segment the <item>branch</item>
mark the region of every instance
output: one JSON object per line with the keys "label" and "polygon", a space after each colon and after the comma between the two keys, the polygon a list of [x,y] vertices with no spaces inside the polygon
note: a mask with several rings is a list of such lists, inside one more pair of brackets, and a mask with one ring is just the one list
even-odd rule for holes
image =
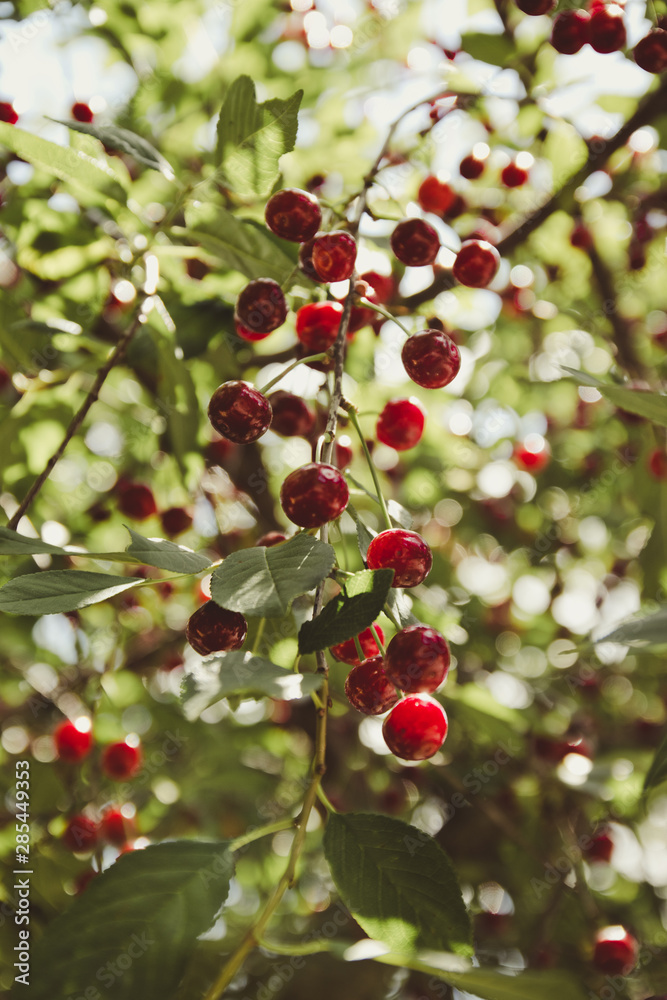
{"label": "branch", "polygon": [[605,261],[601,257],[593,243],[588,250],[594,277],[597,283],[602,299],[602,311],[612,327],[619,358],[628,372],[637,376],[644,376],[646,372],[643,364],[637,355],[635,343],[632,336],[632,324],[619,310],[613,276]]}

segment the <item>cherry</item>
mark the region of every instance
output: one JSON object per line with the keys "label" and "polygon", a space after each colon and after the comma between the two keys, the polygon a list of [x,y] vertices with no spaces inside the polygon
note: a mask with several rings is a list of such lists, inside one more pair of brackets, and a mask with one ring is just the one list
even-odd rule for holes
{"label": "cherry", "polygon": [[546,443],[539,450],[534,451],[527,447],[525,442],[523,443],[517,443],[514,448],[513,457],[517,465],[533,473],[539,473],[549,464],[550,458],[550,452]]}
{"label": "cherry", "polygon": [[13,125],[17,122],[19,117],[13,106],[10,102],[0,101],[0,122],[4,122]]}
{"label": "cherry", "polygon": [[419,218],[411,218],[400,222],[395,228],[390,239],[392,251],[400,261],[408,266],[423,266],[431,264],[435,261],[440,248],[440,240],[437,232],[430,224]]}
{"label": "cherry", "polygon": [[104,813],[100,822],[100,833],[103,839],[115,846],[120,847],[126,844],[128,840],[135,835],[134,824],[131,820],[124,817],[121,811],[116,809],[109,809]]}
{"label": "cherry", "polygon": [[345,683],[345,692],[348,699],[354,708],[367,715],[379,715],[383,714],[393,707],[400,700],[400,695],[383,670],[383,656],[377,655],[355,666],[350,672]]}
{"label": "cherry", "polygon": [[610,53],[622,49],[626,43],[626,31],[623,19],[623,8],[616,4],[611,4],[592,10],[588,33],[588,40],[595,51],[602,53]]}
{"label": "cherry", "polygon": [[460,284],[470,287],[479,288],[486,287],[493,279],[498,269],[500,261],[500,256],[496,248],[486,241],[478,239],[472,239],[464,241],[453,265],[453,275]]}
{"label": "cherry", "polygon": [[636,964],[639,953],[638,941],[620,924],[603,928],[596,935],[593,960],[597,969],[604,974],[626,976],[632,971]]}
{"label": "cherry", "polygon": [[235,320],[246,329],[255,333],[268,334],[284,323],[288,312],[285,298],[280,285],[272,279],[266,278],[261,278],[250,282],[242,291],[237,299],[235,310]]}
{"label": "cherry", "polygon": [[265,211],[266,224],[273,233],[284,239],[296,242],[303,242],[312,238],[319,229],[322,217],[318,200],[309,192],[294,188],[288,188],[278,192],[269,199]]}
{"label": "cherry", "polygon": [[[70,721],[65,721],[56,728],[53,735],[58,758],[69,763],[78,763],[88,755],[92,747],[92,735],[89,727],[85,729],[81,729]],[[89,720],[79,720],[87,726]]]}
{"label": "cherry", "polygon": [[427,577],[432,565],[432,554],[430,548],[421,536],[415,532],[400,528],[384,530],[375,536],[368,547],[366,561],[369,569],[394,568],[393,587],[412,587],[418,585]]}
{"label": "cherry", "polygon": [[263,340],[270,335],[272,331],[264,332],[259,332],[247,329],[235,316],[234,321],[235,331],[238,337],[243,340],[249,342],[257,342]]}
{"label": "cherry", "polygon": [[315,424],[316,415],[311,406],[300,397],[284,390],[277,390],[267,398],[273,413],[271,425],[271,430],[284,436],[290,437],[295,436],[308,437]]}
{"label": "cherry", "polygon": [[354,270],[357,252],[356,242],[350,234],[341,230],[335,230],[328,233],[320,233],[314,239],[311,255],[314,269],[320,280],[325,282],[340,281],[350,278]]}
{"label": "cherry", "polygon": [[[360,662],[354,639],[352,638],[330,647],[330,651],[336,660],[353,665],[359,665]],[[365,659],[377,656],[380,651],[369,626],[357,636]],[[381,628],[376,625],[375,627],[381,642],[384,642],[384,634]]]}
{"label": "cherry", "polygon": [[651,474],[656,480],[661,481],[667,480],[667,454],[663,451],[656,449],[651,452],[648,459],[648,467]]}
{"label": "cherry", "polygon": [[399,688],[410,693],[432,693],[441,685],[448,673],[450,662],[450,651],[445,638],[433,628],[421,625],[405,627],[394,636],[387,647],[385,661],[385,672],[392,682]]}
{"label": "cherry", "polygon": [[168,536],[176,536],[186,531],[192,526],[193,520],[192,516],[188,511],[181,507],[173,507],[161,512],[160,518],[163,530]]}
{"label": "cherry", "polygon": [[313,261],[312,256],[315,239],[313,238],[301,244],[298,255],[298,262],[300,270],[312,281],[318,283],[323,281],[317,273]]}
{"label": "cherry", "polygon": [[520,187],[525,184],[528,179],[528,171],[518,165],[514,162],[511,162],[505,166],[501,172],[501,181],[506,187],[511,188]]}
{"label": "cherry", "polygon": [[343,469],[349,467],[353,459],[353,451],[351,447],[351,440],[347,435],[343,435],[342,437],[336,440],[334,450],[334,463],[339,469]]}
{"label": "cherry", "polygon": [[417,198],[420,205],[424,211],[439,215],[443,215],[453,203],[455,195],[450,186],[440,180],[434,175],[428,175],[419,187]]}
{"label": "cherry", "polygon": [[242,646],[247,634],[247,621],[241,613],[225,609],[211,600],[206,602],[191,615],[186,626],[186,639],[200,656],[207,656],[215,652],[235,650]]}
{"label": "cherry", "polygon": [[519,9],[527,15],[536,16],[547,14],[556,6],[556,0],[516,0],[516,4]]}
{"label": "cherry", "polygon": [[343,313],[343,306],[338,302],[325,301],[305,304],[296,312],[296,335],[309,353],[320,353],[325,351],[335,343]]}
{"label": "cherry", "polygon": [[447,735],[448,722],[446,714],[441,705],[428,694],[413,694],[405,697],[396,704],[384,721],[382,729],[385,742],[392,753],[403,760],[423,760],[432,757],[442,745]]}
{"label": "cherry", "polygon": [[71,114],[76,121],[86,123],[92,123],[94,115],[88,104],[81,102],[76,102],[72,105]]}
{"label": "cherry", "polygon": [[453,202],[449,209],[444,214],[445,219],[454,219],[460,217],[466,209],[466,203],[462,196],[457,193]]}
{"label": "cherry", "polygon": [[450,336],[441,330],[430,329],[408,337],[403,347],[401,355],[403,365],[408,376],[417,384],[427,388],[441,388],[449,384],[456,376],[460,369],[461,360],[458,348]]}
{"label": "cherry", "polygon": [[608,863],[612,856],[614,845],[611,836],[607,833],[602,832],[592,838],[588,847],[584,849],[584,853],[589,863]]}
{"label": "cherry", "polygon": [[185,262],[185,268],[188,276],[194,280],[201,281],[211,270],[210,266],[206,263],[198,258],[188,258]]}
{"label": "cherry", "polygon": [[376,434],[378,441],[398,451],[408,450],[416,446],[422,436],[425,423],[425,412],[420,402],[415,397],[408,399],[395,399],[388,401],[378,418],[376,426]]}
{"label": "cherry", "polygon": [[570,244],[574,247],[584,250],[588,250],[592,245],[592,237],[589,229],[581,220],[575,223],[570,236]]}
{"label": "cherry", "polygon": [[346,508],[349,498],[349,491],[342,473],[330,464],[314,462],[305,465],[289,474],[282,484],[280,492],[280,502],[284,512],[291,521],[301,527],[310,528],[318,527],[340,516]]}
{"label": "cherry", "polygon": [[589,40],[589,28],[591,17],[587,11],[579,9],[565,10],[557,15],[553,22],[551,40],[552,45],[560,54],[576,54]]}
{"label": "cherry", "polygon": [[102,769],[107,776],[115,780],[127,780],[140,770],[143,761],[142,750],[123,741],[111,744],[106,747],[102,757]]}
{"label": "cherry", "polygon": [[61,839],[67,848],[76,853],[86,853],[91,851],[97,846],[99,833],[97,824],[88,817],[82,814],[77,814],[70,819]]}
{"label": "cherry", "polygon": [[658,74],[667,70],[667,30],[658,27],[651,30],[648,35],[641,39],[636,45],[633,51],[634,59],[637,65],[648,72]]}
{"label": "cherry", "polygon": [[480,177],[485,168],[485,160],[476,158],[472,153],[463,158],[460,164],[459,169],[460,174],[465,178],[470,180],[474,180]]}
{"label": "cherry", "polygon": [[255,441],[264,434],[270,425],[272,416],[270,404],[261,392],[248,383],[240,380],[232,380],[221,385],[216,389],[211,397],[208,408],[209,420],[216,431],[234,443],[245,444]]}
{"label": "cherry", "polygon": [[270,531],[259,538],[254,545],[257,547],[271,547],[287,540],[287,536],[283,533],[278,531]]}
{"label": "cherry", "polygon": [[378,304],[385,304],[391,301],[395,294],[396,288],[394,279],[391,275],[387,276],[374,271],[367,271],[360,275],[360,279],[370,285],[374,291]]}
{"label": "cherry", "polygon": [[142,484],[122,483],[118,489],[118,509],[124,515],[139,521],[144,520],[157,513],[157,505],[152,492],[148,486]]}

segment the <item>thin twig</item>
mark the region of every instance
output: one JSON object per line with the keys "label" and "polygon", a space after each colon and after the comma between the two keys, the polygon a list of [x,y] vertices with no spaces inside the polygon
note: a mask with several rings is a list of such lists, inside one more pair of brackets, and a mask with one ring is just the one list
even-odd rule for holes
{"label": "thin twig", "polygon": [[619,357],[627,371],[634,375],[642,376],[646,373],[643,364],[637,355],[632,335],[631,323],[619,310],[613,275],[595,247],[591,245],[588,250],[594,277],[601,295],[603,312],[614,332],[614,339],[618,352]]}

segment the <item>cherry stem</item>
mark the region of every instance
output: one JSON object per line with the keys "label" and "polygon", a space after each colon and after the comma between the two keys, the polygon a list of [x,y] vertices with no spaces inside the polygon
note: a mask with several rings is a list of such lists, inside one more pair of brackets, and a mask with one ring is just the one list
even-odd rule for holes
{"label": "cherry stem", "polygon": [[383,307],[371,302],[367,299],[362,297],[359,301],[360,305],[364,307],[372,310],[378,313],[388,320],[392,321],[401,328],[401,329],[407,336],[411,336],[410,331],[391,313]]}
{"label": "cherry stem", "polygon": [[385,656],[386,651],[382,641],[379,636],[376,626],[373,623],[370,627],[375,642],[383,657]]}
{"label": "cherry stem", "polygon": [[359,423],[356,411],[351,404],[343,404],[346,410],[360,440],[364,454],[372,476],[386,529],[392,529],[393,525],[388,510],[386,502],[381,489],[376,469],[371,456],[364,436]]}
{"label": "cherry stem", "polygon": [[287,374],[300,365],[316,361],[321,361],[328,357],[326,353],[320,353],[315,355],[296,360],[259,390],[262,394],[266,394],[272,387],[284,378]]}
{"label": "cherry stem", "polygon": [[387,603],[384,604],[383,610],[385,614],[398,630],[402,629],[401,625]]}
{"label": "cherry stem", "polygon": [[330,801],[323,789],[320,782],[317,789],[317,793],[318,797],[323,804],[326,808],[329,813],[337,813],[337,811],[333,805]]}
{"label": "cherry stem", "polygon": [[366,658],[363,649],[360,642],[359,635],[354,635],[354,642],[358,658],[361,664]]}
{"label": "cherry stem", "polygon": [[266,620],[263,616],[259,622],[254,640],[252,647],[252,653],[256,653],[258,649],[261,642],[265,626]]}
{"label": "cherry stem", "polygon": [[295,821],[293,817],[286,817],[271,824],[253,829],[229,842],[228,849],[231,851],[236,851],[255,841],[264,837],[283,830],[293,828]]}

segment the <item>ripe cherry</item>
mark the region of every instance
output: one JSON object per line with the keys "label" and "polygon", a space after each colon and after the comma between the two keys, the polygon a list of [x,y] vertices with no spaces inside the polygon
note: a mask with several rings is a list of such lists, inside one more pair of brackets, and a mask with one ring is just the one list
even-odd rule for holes
{"label": "ripe cherry", "polygon": [[411,218],[400,222],[395,228],[390,239],[392,251],[400,261],[408,266],[423,266],[431,264],[435,261],[440,248],[440,241],[437,231],[429,224],[420,218]]}
{"label": "ripe cherry", "polygon": [[480,177],[485,168],[485,161],[476,157],[472,154],[463,158],[460,164],[459,169],[460,175],[469,180],[474,180]]}
{"label": "ripe cherry", "polygon": [[236,335],[241,339],[248,342],[259,342],[269,336],[272,331],[264,332],[260,332],[247,329],[235,316],[234,320],[234,324]]}
{"label": "ripe cherry", "polygon": [[342,230],[335,230],[328,233],[320,233],[314,239],[311,255],[315,272],[321,281],[328,282],[342,281],[350,278],[354,270],[357,252],[356,242],[350,234]]}
{"label": "ripe cherry", "polygon": [[596,936],[593,960],[597,969],[604,974],[614,976],[627,976],[635,967],[639,954],[639,946],[635,938],[621,925],[613,925],[601,929]]}
{"label": "ripe cherry", "polygon": [[19,117],[14,108],[10,102],[0,101],[0,122],[4,122],[13,126],[17,122]]}
{"label": "ripe cherry", "polygon": [[108,809],[104,813],[100,822],[99,830],[101,837],[109,843],[115,846],[120,847],[126,844],[134,836],[135,832],[134,824],[132,820],[125,817],[119,809]]}
{"label": "ripe cherry", "polygon": [[395,295],[396,287],[394,279],[391,275],[387,276],[374,271],[367,271],[360,275],[360,279],[370,285],[374,291],[378,303],[385,304],[391,301]]}
{"label": "ripe cherry", "polygon": [[613,852],[614,845],[612,837],[606,832],[601,832],[594,836],[583,852],[586,858],[589,863],[609,863]]}
{"label": "ripe cherry", "polygon": [[58,758],[69,763],[78,763],[88,755],[92,747],[92,734],[90,730],[90,724],[88,719],[82,719],[76,721],[87,728],[80,729],[78,725],[68,721],[61,723],[55,730],[53,736]]}
{"label": "ripe cherry", "polygon": [[516,4],[519,9],[527,15],[536,16],[547,14],[556,6],[556,0],[516,0]]}
{"label": "ripe cherry", "polygon": [[144,520],[157,513],[157,505],[152,492],[148,486],[142,484],[122,483],[118,488],[118,509],[124,515],[139,521]]}
{"label": "ripe cherry", "polygon": [[255,543],[255,547],[271,547],[287,540],[287,536],[283,533],[278,531],[270,531],[259,538]]}
{"label": "ripe cherry", "polygon": [[297,337],[310,354],[320,353],[325,351],[335,343],[343,313],[343,306],[338,302],[325,301],[305,304],[296,312],[296,329]]}
{"label": "ripe cherry", "polygon": [[323,282],[317,273],[312,258],[312,254],[315,240],[313,238],[301,244],[298,255],[298,262],[300,270],[312,281],[318,283]]}
{"label": "ripe cherry", "polygon": [[289,474],[282,484],[280,495],[280,502],[284,512],[293,523],[306,528],[319,527],[341,515],[346,508],[349,498],[349,491],[342,473],[332,465],[314,462],[305,465]]}
{"label": "ripe cherry", "polygon": [[313,429],[316,417],[315,413],[311,406],[300,397],[284,390],[277,390],[267,398],[273,413],[271,425],[271,430],[286,437],[298,436],[307,437]]}
{"label": "ripe cherry", "polygon": [[238,297],[235,309],[235,320],[245,328],[254,333],[268,334],[283,324],[286,318],[288,310],[284,295],[280,286],[274,280],[267,278],[261,278],[250,282],[242,291]]}
{"label": "ripe cherry", "polygon": [[107,776],[118,781],[129,779],[139,771],[143,762],[143,756],[140,748],[131,745],[123,741],[108,745],[105,749],[102,758],[102,769]]}
{"label": "ripe cherry", "polygon": [[651,474],[656,480],[661,481],[667,480],[667,454],[659,448],[651,452],[649,456],[648,463],[649,470]]}
{"label": "ripe cherry", "polygon": [[322,219],[319,203],[313,195],[306,191],[289,187],[278,192],[271,197],[266,206],[265,213],[266,224],[272,232],[284,239],[296,242],[303,242],[312,238],[318,230]]}
{"label": "ripe cherry", "polygon": [[353,707],[364,714],[373,716],[383,714],[393,707],[400,700],[400,694],[384,672],[382,656],[377,655],[353,667],[346,679],[345,686],[345,693]]}
{"label": "ripe cherry", "polygon": [[94,115],[88,104],[81,102],[76,102],[72,105],[71,112],[72,118],[79,122],[88,123],[92,123]]}
{"label": "ripe cherry", "polygon": [[440,749],[447,735],[448,721],[445,711],[437,701],[427,694],[413,694],[405,697],[396,704],[384,721],[382,729],[385,742],[392,753],[403,760],[422,760],[430,758]]}
{"label": "ripe cherry", "polygon": [[454,201],[455,193],[448,184],[441,181],[434,175],[428,175],[419,187],[417,198],[419,203],[423,210],[441,216],[447,211]]}
{"label": "ripe cherry", "polygon": [[63,844],[75,853],[86,853],[91,851],[97,846],[99,834],[98,825],[86,815],[78,814],[70,819],[62,837]]}
{"label": "ripe cherry", "polygon": [[378,418],[376,426],[376,434],[378,441],[398,451],[408,450],[416,446],[422,436],[425,423],[425,412],[420,402],[415,397],[408,399],[401,398],[388,401]]}
{"label": "ripe cherry", "polygon": [[270,425],[272,416],[271,407],[266,397],[249,383],[238,380],[232,380],[221,385],[216,389],[211,397],[208,408],[208,415],[212,425],[222,436],[235,443],[246,444],[255,441],[264,434]]}
{"label": "ripe cherry", "polygon": [[667,29],[656,27],[651,30],[648,35],[641,39],[634,48],[633,54],[636,64],[649,73],[659,74],[667,70]]}
{"label": "ripe cherry", "polygon": [[406,373],[417,384],[427,388],[441,388],[449,384],[456,376],[460,370],[461,360],[458,348],[450,336],[440,330],[431,329],[409,336],[402,349],[401,357]]}
{"label": "ripe cherry", "polygon": [[160,517],[161,522],[164,533],[170,536],[176,536],[186,531],[192,526],[193,520],[192,516],[185,508],[179,507],[173,507],[161,512]]}
{"label": "ripe cherry", "polygon": [[525,442],[518,443],[514,446],[513,457],[517,465],[526,470],[534,474],[540,473],[549,464],[550,458],[550,451],[546,441],[539,436],[539,442],[533,442],[532,437],[529,435]]}
{"label": "ripe cherry", "polygon": [[343,469],[348,468],[352,462],[353,458],[353,450],[351,446],[351,439],[346,434],[336,440],[334,448],[334,463],[338,469]]}
{"label": "ripe cherry", "polygon": [[450,662],[450,651],[445,638],[433,628],[421,625],[405,627],[394,636],[387,647],[385,659],[385,672],[392,682],[401,690],[412,693],[432,693],[441,685],[448,673]]}
{"label": "ripe cherry", "polygon": [[[359,665],[360,662],[354,639],[352,638],[330,647],[330,651],[336,660],[353,665]],[[360,633],[357,637],[361,646],[365,659],[377,656],[380,652],[370,627]],[[381,628],[376,625],[375,628],[382,643],[384,640],[384,634]]]}
{"label": "ripe cherry", "polygon": [[496,248],[486,241],[477,239],[472,239],[464,241],[453,264],[453,275],[460,284],[470,287],[481,288],[488,286],[493,279],[498,269],[500,261],[500,256]]}
{"label": "ripe cherry", "polygon": [[563,10],[553,21],[551,40],[552,45],[560,54],[576,54],[589,40],[588,34],[591,16],[587,11],[579,9]]}
{"label": "ripe cherry", "polygon": [[432,554],[430,548],[421,536],[415,532],[400,528],[385,530],[374,537],[368,548],[366,560],[369,569],[393,568],[395,572],[392,587],[412,587],[418,585],[427,577],[432,565]]}
{"label": "ripe cherry", "polygon": [[203,657],[216,652],[235,650],[242,646],[247,634],[247,621],[241,613],[226,609],[210,600],[195,611],[188,620],[186,627],[186,638],[190,645]]}
{"label": "ripe cherry", "polygon": [[588,250],[592,245],[592,237],[589,229],[581,220],[575,223],[570,235],[570,244],[574,247],[584,250]]}
{"label": "ripe cherry", "polygon": [[505,166],[501,172],[501,180],[504,185],[509,188],[522,187],[528,179],[528,171],[518,165],[514,162],[511,162]]}
{"label": "ripe cherry", "polygon": [[623,19],[623,9],[617,4],[610,4],[605,6],[598,7],[591,11],[591,17],[588,29],[588,40],[595,51],[602,53],[609,53],[620,50],[626,45],[626,31]]}

